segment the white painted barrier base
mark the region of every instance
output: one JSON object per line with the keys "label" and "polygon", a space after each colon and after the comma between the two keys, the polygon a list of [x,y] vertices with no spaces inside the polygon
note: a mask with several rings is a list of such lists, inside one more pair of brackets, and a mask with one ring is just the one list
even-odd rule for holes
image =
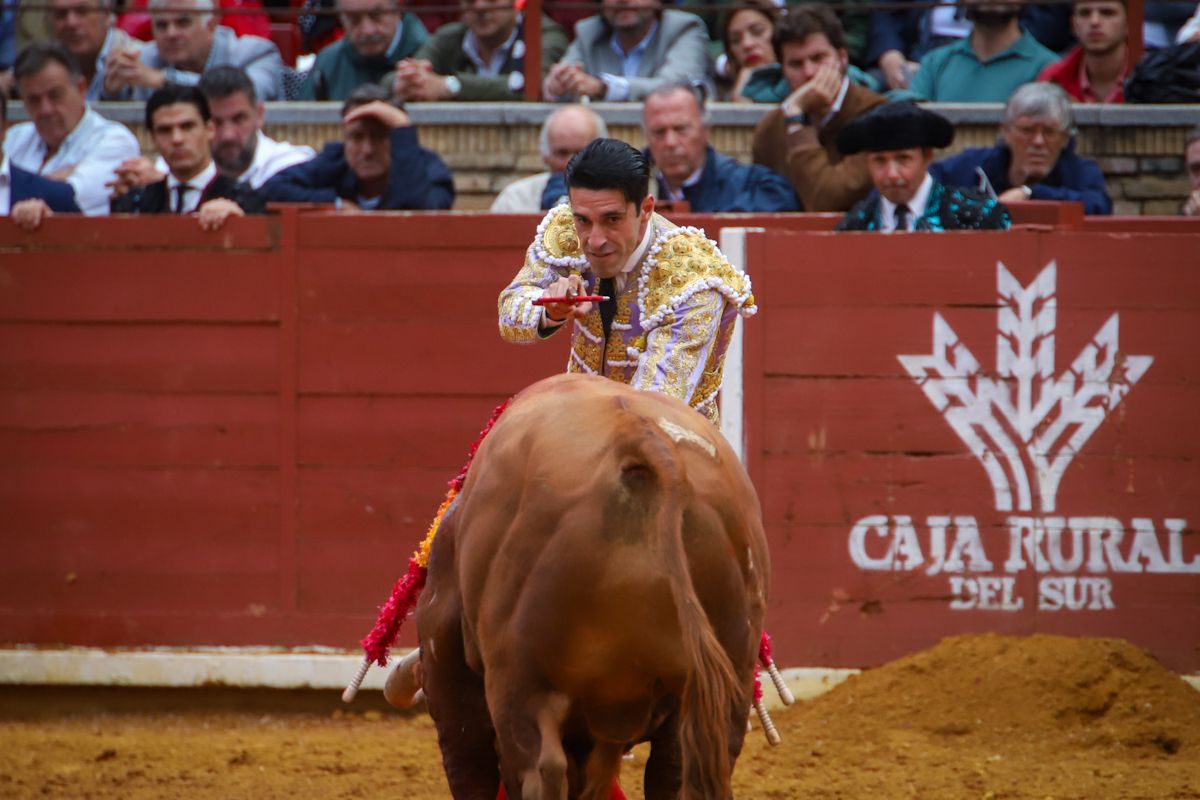
{"label": "white painted barrier base", "polygon": [[[331,649],[290,650],[259,648],[160,648],[129,650],[108,650],[93,648],[46,649],[33,647],[0,648],[0,684],[29,685],[193,688],[213,686],[243,688],[342,690],[361,664],[362,654]],[[827,668],[790,668],[782,670],[785,680],[798,699],[810,699],[831,689],[860,670]],[[397,648],[387,668],[371,667],[362,686],[363,690],[382,690],[391,663],[406,651]],[[772,686],[764,684],[764,697],[769,708],[779,707],[778,698]],[[1200,691],[1200,673],[1181,677]]]}

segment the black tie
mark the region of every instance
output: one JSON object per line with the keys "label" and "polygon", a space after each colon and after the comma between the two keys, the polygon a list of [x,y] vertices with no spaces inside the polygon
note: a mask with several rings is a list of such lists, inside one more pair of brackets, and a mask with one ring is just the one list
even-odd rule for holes
{"label": "black tie", "polygon": [[898,232],[902,232],[907,230],[907,222],[909,214],[909,210],[906,205],[902,204],[896,207],[895,214],[895,226],[894,230]]}
{"label": "black tie", "polygon": [[605,341],[608,340],[617,305],[615,283],[614,278],[600,278],[598,293],[610,299],[600,302],[599,306]]}
{"label": "black tie", "polygon": [[188,184],[182,183],[175,186],[175,192],[176,196],[175,201],[175,214],[182,214],[184,207],[184,199],[186,192],[191,188]]}

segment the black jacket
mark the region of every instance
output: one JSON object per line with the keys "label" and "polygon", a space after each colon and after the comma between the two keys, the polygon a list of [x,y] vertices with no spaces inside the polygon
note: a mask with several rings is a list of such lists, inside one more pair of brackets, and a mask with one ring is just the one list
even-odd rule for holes
{"label": "black jacket", "polygon": [[[112,213],[153,214],[172,213],[171,202],[167,179],[165,177],[162,181],[134,189],[123,196],[110,200],[110,209]],[[265,214],[266,200],[246,183],[239,183],[228,177],[218,174],[203,190],[198,206],[209,200],[220,198],[233,200],[248,214]]]}

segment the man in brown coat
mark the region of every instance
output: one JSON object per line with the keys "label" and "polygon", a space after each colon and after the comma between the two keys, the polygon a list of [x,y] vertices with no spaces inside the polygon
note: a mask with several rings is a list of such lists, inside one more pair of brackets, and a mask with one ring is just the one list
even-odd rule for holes
{"label": "man in brown coat", "polygon": [[847,76],[848,54],[844,31],[836,15],[825,5],[813,4],[793,8],[775,31],[775,50],[792,91],[779,108],[762,117],[754,133],[753,161],[787,175],[807,212],[845,212],[870,192],[872,185],[863,154],[841,157],[836,145],[838,131],[852,119],[887,101],[884,97],[851,82]]}

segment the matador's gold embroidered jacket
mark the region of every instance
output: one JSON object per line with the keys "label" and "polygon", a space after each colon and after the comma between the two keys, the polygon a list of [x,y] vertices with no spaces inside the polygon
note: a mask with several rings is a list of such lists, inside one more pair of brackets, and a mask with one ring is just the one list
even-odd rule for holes
{"label": "matador's gold embroidered jacket", "polygon": [[[654,228],[652,243],[620,293],[609,341],[605,344],[598,304],[584,319],[574,321],[568,371],[599,374],[644,390],[660,391],[683,400],[715,423],[719,420],[716,399],[721,383],[725,354],[738,313],[748,318],[756,312],[749,276],[728,262],[715,244],[696,228],[680,228],[655,213],[649,222]],[[551,210],[539,226],[520,272],[499,297],[499,326],[502,338],[515,343],[538,342],[542,308],[533,304],[556,279],[574,274],[581,275],[588,293],[598,293],[599,278],[591,272],[576,233],[570,206],[563,204]]]}

